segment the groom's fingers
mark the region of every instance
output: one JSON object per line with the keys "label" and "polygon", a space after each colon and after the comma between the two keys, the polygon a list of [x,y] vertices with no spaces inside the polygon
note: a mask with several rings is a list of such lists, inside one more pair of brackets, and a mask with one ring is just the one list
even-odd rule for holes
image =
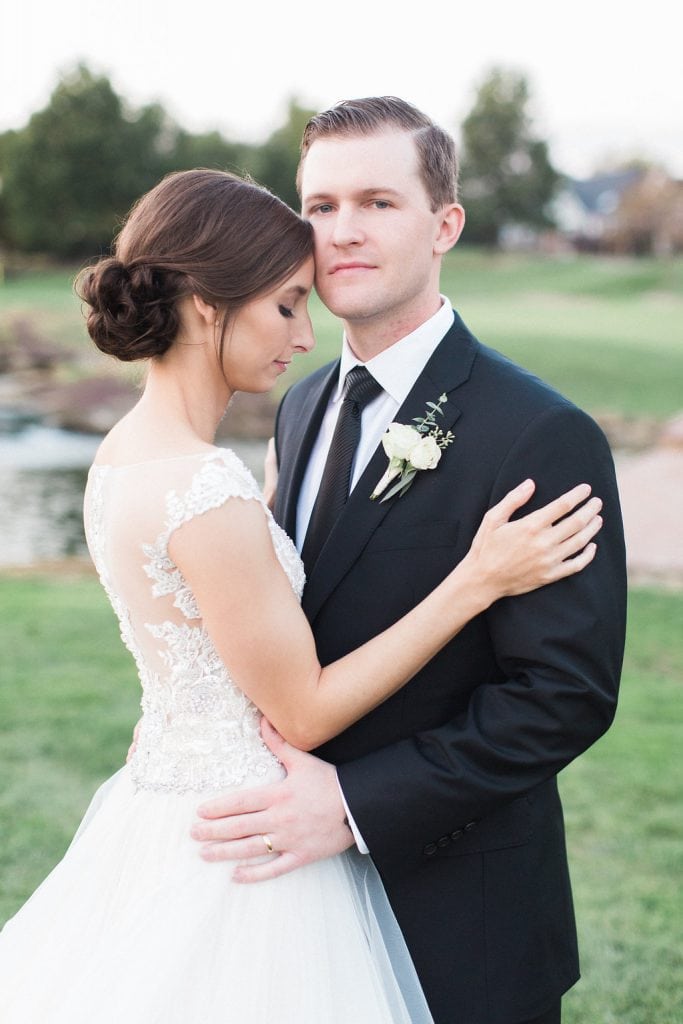
{"label": "groom's fingers", "polygon": [[274,845],[273,848],[274,852],[270,854],[264,839],[264,835],[273,846],[273,835],[270,833],[263,833],[232,841],[209,843],[203,844],[200,854],[203,859],[209,862],[216,862],[236,860],[261,860],[265,857],[271,859],[278,854]]}
{"label": "groom's fingers", "polygon": [[240,883],[260,882],[281,876],[302,866],[302,862],[293,852],[286,852],[268,861],[261,863],[237,866],[233,873],[233,880]]}
{"label": "groom's fingers", "polygon": [[228,842],[266,833],[269,825],[266,812],[256,812],[252,814],[218,818],[210,821],[204,820],[195,822],[191,829],[191,837],[199,842]]}
{"label": "groom's fingers", "polygon": [[287,742],[263,715],[260,727],[261,736],[264,742],[289,773],[299,763],[306,760],[309,755]]}
{"label": "groom's fingers", "polygon": [[242,814],[248,814],[264,810],[273,803],[273,786],[265,786],[258,788],[250,788],[227,793],[200,805],[197,810],[198,817],[208,819],[215,819]]}
{"label": "groom's fingers", "polygon": [[[286,873],[304,864],[338,854],[353,844],[353,837],[345,820],[345,814],[335,768],[331,765],[292,747],[265,722],[262,727],[263,738],[285,765],[288,774],[281,781],[258,789],[232,792],[205,802],[200,809],[200,816],[192,825],[191,834],[201,845],[199,852],[206,861],[241,861],[236,877],[241,881],[254,882]],[[264,860],[272,850],[275,856]]]}

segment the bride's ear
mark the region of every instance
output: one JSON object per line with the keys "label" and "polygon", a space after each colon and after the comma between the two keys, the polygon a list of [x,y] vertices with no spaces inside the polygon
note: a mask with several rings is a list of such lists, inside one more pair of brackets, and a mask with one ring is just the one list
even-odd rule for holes
{"label": "bride's ear", "polygon": [[196,310],[202,320],[207,326],[212,327],[215,325],[217,317],[217,307],[207,302],[198,295],[193,292],[192,297],[194,304]]}

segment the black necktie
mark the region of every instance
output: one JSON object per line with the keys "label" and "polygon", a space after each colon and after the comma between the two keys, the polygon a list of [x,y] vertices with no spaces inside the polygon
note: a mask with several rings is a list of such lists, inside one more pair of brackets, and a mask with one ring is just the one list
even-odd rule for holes
{"label": "black necktie", "polygon": [[323,473],[320,486],[306,534],[302,552],[302,557],[307,573],[311,570],[331,530],[345,505],[349,493],[353,460],[360,438],[362,409],[382,392],[382,388],[365,367],[360,365],[351,369],[346,376],[342,403]]}

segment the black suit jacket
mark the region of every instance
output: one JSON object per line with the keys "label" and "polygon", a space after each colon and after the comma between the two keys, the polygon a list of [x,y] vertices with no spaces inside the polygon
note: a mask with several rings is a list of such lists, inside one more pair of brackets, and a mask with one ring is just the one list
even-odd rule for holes
{"label": "black suit jacket", "polygon": [[[314,631],[321,664],[331,663],[394,622],[437,585],[466,552],[486,510],[528,476],[538,485],[526,512],[585,480],[604,501],[604,521],[594,562],[581,574],[519,598],[501,600],[471,623],[401,691],[318,751],[337,765],[346,800],[377,865],[414,960],[437,1024],[506,1024],[540,1014],[578,978],[578,957],[557,773],[606,731],[614,715],[624,646],[626,585],[623,535],[613,463],[607,442],[594,421],[546,384],[477,342],[456,314],[455,323],[433,355],[395,419],[408,424],[444,392],[449,396],[439,426],[456,434],[435,470],[420,472],[406,494],[381,504],[368,498],[387,465],[380,446],[351,495],[308,580],[302,603]],[[276,517],[293,537],[299,487],[339,366],[334,363],[294,386],[283,399],[275,428],[280,470]]]}

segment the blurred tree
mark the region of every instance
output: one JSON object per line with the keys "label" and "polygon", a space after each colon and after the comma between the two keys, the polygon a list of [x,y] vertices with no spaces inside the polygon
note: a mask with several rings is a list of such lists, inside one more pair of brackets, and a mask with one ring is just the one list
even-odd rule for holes
{"label": "blurred tree", "polygon": [[550,163],[547,144],[533,135],[528,105],[530,96],[527,80],[523,74],[497,67],[490,72],[478,89],[473,107],[462,124],[462,201],[467,213],[467,222],[462,241],[493,245],[497,243],[501,229],[510,224],[543,227],[552,223],[548,213],[548,205],[561,178]]}
{"label": "blurred tree", "polygon": [[106,77],[94,75],[82,64],[61,79],[45,108],[32,116],[25,128],[12,134],[1,147],[5,236],[9,244],[26,252],[43,252],[66,258],[89,256],[108,247],[114,229],[137,196],[152,186],[170,167],[178,130],[160,105],[149,105],[136,112],[127,108]]}
{"label": "blurred tree", "polygon": [[232,171],[241,175],[254,173],[259,157],[259,148],[245,143],[228,141],[216,131],[200,134],[192,134],[180,128],[177,134],[173,154],[173,168],[177,170],[191,169],[199,167]]}
{"label": "blurred tree", "polygon": [[[5,188],[6,169],[9,162],[11,149],[16,135],[16,131],[10,130],[0,135],[0,256],[4,247],[7,236],[7,213],[6,209]],[[0,268],[0,276],[2,271]]]}
{"label": "blurred tree", "polygon": [[286,121],[260,146],[227,140],[216,131],[194,135],[179,127],[157,103],[133,111],[115,91],[107,77],[95,75],[83,64],[61,78],[46,107],[32,116],[25,128],[0,134],[0,245],[21,252],[46,254],[69,260],[89,258],[108,249],[116,230],[132,203],[170,171],[198,167],[228,169],[240,174],[248,174],[298,209],[298,202],[294,182],[302,130],[311,113],[292,99],[289,103]]}
{"label": "blurred tree", "polygon": [[295,209],[301,208],[295,184],[295,177],[299,159],[300,143],[304,128],[309,119],[316,111],[302,107],[296,98],[291,98],[288,103],[287,120],[282,126],[275,130],[258,151],[257,159],[253,173],[255,178]]}

